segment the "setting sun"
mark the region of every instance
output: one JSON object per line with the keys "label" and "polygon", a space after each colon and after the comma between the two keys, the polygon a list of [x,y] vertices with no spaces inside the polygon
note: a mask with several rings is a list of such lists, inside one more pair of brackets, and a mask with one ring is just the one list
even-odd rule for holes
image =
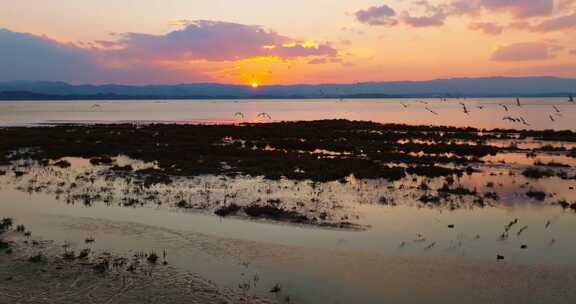
{"label": "setting sun", "polygon": [[251,85],[252,88],[258,88],[260,86],[259,83],[255,82],[252,82]]}

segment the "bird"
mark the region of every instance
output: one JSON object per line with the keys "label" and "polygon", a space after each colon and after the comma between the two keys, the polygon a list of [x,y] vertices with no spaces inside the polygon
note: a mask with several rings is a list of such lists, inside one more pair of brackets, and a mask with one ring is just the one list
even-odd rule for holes
{"label": "bird", "polygon": [[433,248],[436,244],[436,242],[434,242],[424,248],[424,250],[429,250]]}
{"label": "bird", "polygon": [[401,103],[401,104],[404,108],[408,108],[408,105],[404,103]]}
{"label": "bird", "polygon": [[548,229],[549,228],[551,224],[551,220],[548,220],[545,225],[545,229]]}
{"label": "bird", "polygon": [[266,118],[271,120],[272,119],[270,115],[267,113],[263,112],[261,113],[260,113],[256,116],[259,117]]}
{"label": "bird", "polygon": [[531,125],[522,117],[520,117],[520,119],[524,125],[529,126]]}
{"label": "bird", "polygon": [[505,111],[509,111],[508,107],[506,105],[502,104],[499,105],[505,109]]}
{"label": "bird", "polygon": [[518,107],[521,107],[521,103],[519,98],[516,98],[516,102]]}
{"label": "bird", "polygon": [[459,103],[461,104],[463,108],[463,112],[468,115],[469,115],[469,112],[465,104],[463,103]]}
{"label": "bird", "polygon": [[241,112],[237,112],[233,115],[236,117],[238,117],[238,116],[242,118],[243,119],[245,118],[244,114]]}
{"label": "bird", "polygon": [[528,230],[528,226],[524,226],[517,232],[517,236],[520,236],[527,228]]}
{"label": "bird", "polygon": [[438,113],[434,111],[427,107],[425,107],[425,109],[435,115],[440,115]]}
{"label": "bird", "polygon": [[574,102],[574,98],[571,94],[569,97],[569,102]]}
{"label": "bird", "polygon": [[561,113],[560,109],[556,106],[555,105],[551,106],[554,108],[557,113]]}
{"label": "bird", "polygon": [[550,120],[553,122],[555,122],[555,120],[553,116],[554,115],[549,115]]}
{"label": "bird", "polygon": [[497,255],[497,260],[504,260],[504,256],[502,255]]}

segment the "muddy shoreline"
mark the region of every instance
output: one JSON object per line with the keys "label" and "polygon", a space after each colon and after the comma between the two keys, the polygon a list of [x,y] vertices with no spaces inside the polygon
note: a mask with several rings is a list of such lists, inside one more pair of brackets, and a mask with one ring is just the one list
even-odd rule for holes
{"label": "muddy shoreline", "polygon": [[[240,288],[236,290],[221,287],[195,274],[181,271],[169,265],[167,253],[137,252],[129,257],[105,251],[90,250],[90,242],[96,241],[87,239],[85,244],[76,248],[68,243],[44,239],[33,236],[20,224],[13,229],[9,226],[2,225],[0,236],[3,245],[0,250],[0,303],[143,303],[215,303],[279,303],[271,297],[267,299],[250,294],[250,288]],[[253,280],[244,284],[256,285],[259,281]]]}
{"label": "muddy shoreline", "polygon": [[[315,274],[314,279],[328,281],[337,276],[352,290],[360,289],[337,300],[347,304],[356,301],[374,303],[387,299],[393,302],[420,303],[433,299],[442,303],[460,303],[465,300],[470,303],[568,303],[576,297],[574,268],[518,265],[504,261],[483,261],[469,258],[447,257],[389,257],[367,253],[331,251],[203,237],[202,241],[210,255],[233,255],[249,261],[255,267],[273,267],[277,271],[294,269],[314,264],[316,270],[310,270],[307,275]],[[181,303],[185,301],[195,303],[245,303],[241,291],[232,292],[218,287],[196,275],[184,273],[180,270],[167,266],[157,265],[150,275],[148,262],[144,261],[137,271],[124,273],[115,270],[106,276],[99,274],[75,261],[66,261],[61,257],[64,250],[61,242],[43,241],[34,235],[29,239],[9,231],[8,238],[16,249],[10,256],[0,252],[0,277],[3,281],[0,290],[11,303],[19,299],[24,303],[34,303],[88,301],[92,303],[104,303],[114,297],[118,297],[114,303],[141,303],[144,297],[150,297],[152,303]],[[48,261],[44,264],[29,262],[29,257],[36,254],[41,247]],[[330,302],[343,293],[324,290],[316,297]],[[285,293],[291,296],[290,303],[299,303],[292,296],[295,290],[288,288]],[[249,303],[269,303],[251,296]],[[273,296],[281,302],[288,303],[283,296]],[[31,245],[31,240],[38,240],[38,245]],[[358,277],[363,277],[362,284],[357,283]],[[124,224],[115,222],[118,227]]]}

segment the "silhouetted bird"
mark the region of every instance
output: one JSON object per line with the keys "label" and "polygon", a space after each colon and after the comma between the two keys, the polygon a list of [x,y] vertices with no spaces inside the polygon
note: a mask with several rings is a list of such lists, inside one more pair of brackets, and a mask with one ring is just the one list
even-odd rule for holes
{"label": "silhouetted bird", "polygon": [[425,107],[425,109],[435,115],[440,115],[438,113],[434,111],[427,107]]}
{"label": "silhouetted bird", "polygon": [[266,118],[271,120],[272,119],[270,115],[268,113],[262,112],[263,113],[259,113],[257,116],[257,117]]}
{"label": "silhouetted bird", "polygon": [[499,105],[505,109],[505,111],[509,111],[508,107],[506,105],[502,104]]}
{"label": "silhouetted bird", "polygon": [[241,117],[243,119],[245,118],[244,114],[241,112],[237,112],[233,115],[236,117]]}
{"label": "silhouetted bird", "polygon": [[569,97],[569,102],[574,102],[574,98],[571,94]]}
{"label": "silhouetted bird", "polygon": [[516,98],[516,102],[518,107],[521,107],[521,103],[519,98]]}
{"label": "silhouetted bird", "polygon": [[464,103],[460,103],[463,108],[463,112],[468,115],[469,115],[469,112],[465,104]]}

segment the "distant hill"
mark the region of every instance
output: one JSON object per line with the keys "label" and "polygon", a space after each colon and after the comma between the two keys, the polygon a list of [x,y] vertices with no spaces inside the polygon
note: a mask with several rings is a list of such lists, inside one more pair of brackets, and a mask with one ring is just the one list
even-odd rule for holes
{"label": "distant hill", "polygon": [[0,82],[0,100],[55,100],[62,99],[69,100],[92,99],[116,100],[125,99],[228,99],[265,98],[269,99],[304,98],[387,98],[410,97],[415,98],[442,97],[550,97],[576,95],[576,79],[568,79],[552,77],[491,77],[489,78],[460,78],[426,81],[370,82],[354,84],[287,85],[283,86],[275,85],[254,89],[247,86],[198,83],[194,84],[130,86],[126,85],[73,85],[62,82],[38,82],[22,81]]}

